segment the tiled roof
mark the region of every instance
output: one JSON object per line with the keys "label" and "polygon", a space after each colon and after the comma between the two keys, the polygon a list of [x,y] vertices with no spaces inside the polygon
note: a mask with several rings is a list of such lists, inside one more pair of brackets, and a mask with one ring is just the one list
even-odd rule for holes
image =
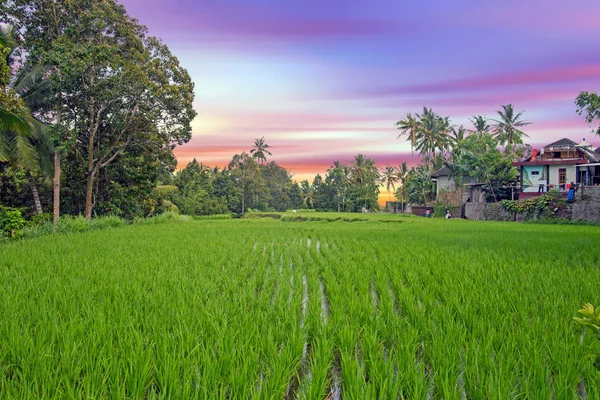
{"label": "tiled roof", "polygon": [[562,139],[547,145],[544,148],[544,150],[549,150],[550,148],[557,149],[574,149],[577,144],[577,143],[567,138],[562,138]]}
{"label": "tiled roof", "polygon": [[435,177],[444,176],[449,176],[450,174],[450,170],[445,166],[440,169],[436,171],[432,174],[432,177],[437,178]]}
{"label": "tiled roof", "polygon": [[595,163],[600,162],[600,153],[591,149],[582,149],[583,151],[587,156],[590,161],[595,162]]}

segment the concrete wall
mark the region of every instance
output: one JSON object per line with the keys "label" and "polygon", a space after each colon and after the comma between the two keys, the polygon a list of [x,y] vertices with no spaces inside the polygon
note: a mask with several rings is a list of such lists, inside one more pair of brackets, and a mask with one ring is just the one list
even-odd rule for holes
{"label": "concrete wall", "polygon": [[439,194],[441,190],[448,191],[453,191],[457,188],[456,187],[454,179],[451,179],[447,176],[439,176],[437,179],[437,193],[435,194]]}
{"label": "concrete wall", "polygon": [[595,203],[600,203],[600,186],[581,186],[575,195],[575,201],[587,201]]}
{"label": "concrete wall", "polygon": [[504,209],[502,205],[498,203],[472,203],[470,202],[465,204],[464,216],[466,219],[494,221],[513,221],[513,214]]}
{"label": "concrete wall", "polygon": [[559,175],[558,173],[559,169],[564,168],[566,169],[566,184],[572,182],[576,182],[576,165],[550,165],[549,170],[549,184],[555,186],[559,185]]}
{"label": "concrete wall", "polygon": [[571,219],[578,220],[583,220],[587,221],[600,222],[600,204],[593,202],[573,202],[571,210]]}
{"label": "concrete wall", "polygon": [[[584,200],[579,199],[569,205],[554,217],[556,217],[573,220],[582,220],[594,222],[600,222],[600,187],[585,187],[584,192]],[[532,217],[523,214],[515,215],[507,211],[498,203],[466,203],[464,215],[466,219],[496,221],[512,221],[514,220],[521,221]],[[589,197],[585,191],[588,189]]]}

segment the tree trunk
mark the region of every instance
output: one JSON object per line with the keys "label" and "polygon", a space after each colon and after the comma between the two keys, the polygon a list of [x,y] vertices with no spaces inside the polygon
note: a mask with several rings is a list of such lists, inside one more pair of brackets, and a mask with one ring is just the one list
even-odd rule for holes
{"label": "tree trunk", "polygon": [[85,212],[85,218],[89,220],[92,216],[93,196],[93,187],[95,175],[95,169],[93,169],[88,173],[86,187]]}
{"label": "tree trunk", "polygon": [[94,99],[92,96],[89,108],[89,114],[90,118],[89,125],[88,154],[87,177],[85,207],[85,218],[89,220],[91,219],[92,211],[93,189],[94,178],[96,170],[94,166],[94,142],[96,130],[94,128],[95,121],[94,118],[95,114]]}
{"label": "tree trunk", "polygon": [[34,203],[36,212],[38,215],[43,213],[42,207],[40,202],[38,190],[32,175],[31,175],[30,171],[26,171],[26,175],[33,194]]}
{"label": "tree trunk", "polygon": [[60,214],[60,180],[61,172],[60,155],[58,150],[55,150],[54,155],[54,165],[53,188],[53,224],[57,224]]}

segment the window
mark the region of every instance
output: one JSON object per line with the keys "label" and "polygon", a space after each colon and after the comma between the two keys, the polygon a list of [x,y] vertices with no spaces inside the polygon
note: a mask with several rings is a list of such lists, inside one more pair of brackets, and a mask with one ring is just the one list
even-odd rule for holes
{"label": "window", "polygon": [[531,176],[538,176],[540,175],[540,171],[531,171]]}
{"label": "window", "polygon": [[555,159],[560,159],[561,157],[561,152],[553,152],[553,154],[552,158]]}
{"label": "window", "polygon": [[559,185],[567,184],[566,183],[566,168],[561,168],[558,170],[559,176]]}

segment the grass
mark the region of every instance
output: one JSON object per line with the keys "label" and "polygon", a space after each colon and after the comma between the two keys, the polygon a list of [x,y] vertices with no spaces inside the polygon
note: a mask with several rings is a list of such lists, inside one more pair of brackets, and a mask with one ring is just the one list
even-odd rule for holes
{"label": "grass", "polygon": [[[570,321],[584,302],[600,303],[600,253],[596,250],[600,237],[597,227],[475,222],[361,214],[367,220],[356,223],[312,221],[288,223],[273,219],[192,220],[142,224],[48,236],[0,245],[0,398],[278,398],[287,397],[322,398],[338,392],[344,398],[574,398],[584,385],[588,398],[600,398],[600,377],[585,355],[595,340]],[[399,220],[403,223],[380,223],[376,220]]]}

